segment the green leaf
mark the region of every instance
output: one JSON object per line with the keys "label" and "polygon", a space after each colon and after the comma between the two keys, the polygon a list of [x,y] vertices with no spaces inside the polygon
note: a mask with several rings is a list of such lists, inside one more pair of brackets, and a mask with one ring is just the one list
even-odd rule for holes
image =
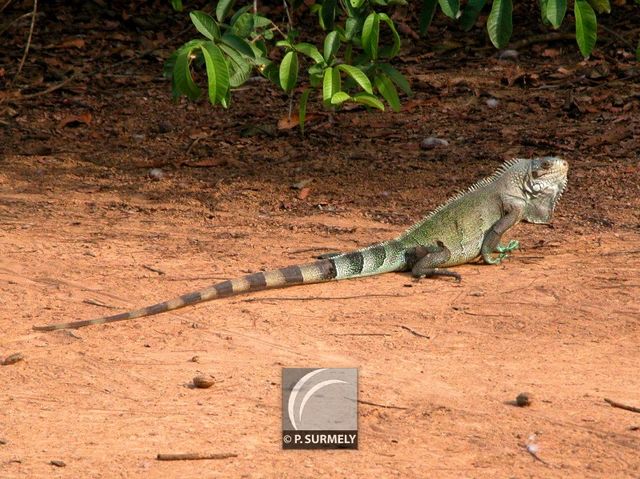
{"label": "green leaf", "polygon": [[304,128],[306,116],[307,104],[310,91],[309,89],[305,89],[301,96],[299,107],[299,124],[301,132],[304,136]]}
{"label": "green leaf", "polygon": [[390,65],[385,63],[386,64],[379,64],[378,68],[386,74],[404,93],[408,95],[412,95],[412,92],[409,83],[405,77],[400,72]]}
{"label": "green leaf", "polygon": [[293,46],[294,49],[312,59],[317,63],[324,63],[324,59],[318,50],[317,47],[309,43],[303,43],[299,43]]}
{"label": "green leaf", "polygon": [[212,104],[220,103],[224,106],[225,99],[229,89],[229,74],[228,65],[219,47],[212,42],[204,42],[201,46],[202,53],[205,61],[207,75],[209,99]]}
{"label": "green leaf", "polygon": [[555,29],[560,27],[565,16],[567,8],[567,0],[547,0],[545,13],[548,20]]}
{"label": "green leaf", "polygon": [[590,55],[595,45],[597,38],[597,21],[595,13],[590,4],[585,0],[575,0],[574,8],[574,12],[576,23],[576,39],[581,53],[585,58]]}
{"label": "green leaf", "polygon": [[344,92],[340,91],[337,91],[331,98],[331,104],[333,105],[337,105],[345,102],[351,99],[351,96]]}
{"label": "green leaf", "polygon": [[392,110],[396,112],[400,111],[400,99],[398,96],[398,91],[389,77],[383,74],[377,75],[373,80],[376,85],[376,87],[380,93],[391,107]]}
{"label": "green leaf", "polygon": [[260,71],[263,76],[268,79],[273,83],[278,86],[280,86],[279,77],[279,70],[277,64],[274,62],[270,62],[263,67]]}
{"label": "green leaf", "polygon": [[199,11],[193,11],[189,14],[191,19],[196,28],[199,32],[210,40],[219,39],[220,37],[220,30],[217,24],[213,18],[205,12]]}
{"label": "green leaf", "polygon": [[335,21],[336,10],[337,4],[337,0],[323,0],[320,12],[321,25],[324,30],[333,30]]}
{"label": "green leaf", "polygon": [[242,54],[254,60],[256,57],[255,53],[250,43],[243,39],[231,33],[227,32],[222,36],[221,40],[223,43],[236,50]]}
{"label": "green leaf", "polygon": [[323,100],[325,104],[330,104],[331,99],[336,92],[340,91],[341,87],[341,83],[340,79],[339,70],[336,68],[329,67],[325,69],[323,81]]}
{"label": "green leaf", "polygon": [[390,58],[394,57],[399,53],[401,44],[399,35],[395,27],[394,23],[388,15],[384,13],[379,13],[379,18],[387,24],[391,30],[393,42],[391,46],[384,47],[380,52],[380,55]]}
{"label": "green leaf", "polygon": [[588,1],[595,11],[600,14],[605,13],[609,14],[611,12],[611,8],[609,0],[588,0]]}
{"label": "green leaf", "polygon": [[173,91],[174,99],[183,94],[191,100],[195,100],[199,98],[202,93],[193,80],[190,69],[192,47],[187,48],[181,48],[175,60],[172,77]]}
{"label": "green leaf", "polygon": [[253,32],[254,28],[254,16],[249,13],[242,13],[233,24],[232,28],[230,29],[233,33],[242,38],[246,38]]}
{"label": "green leaf", "polygon": [[353,96],[353,100],[358,103],[366,105],[384,111],[385,107],[381,101],[373,95],[366,93],[359,93]]}
{"label": "green leaf", "polygon": [[175,11],[181,12],[183,9],[183,5],[182,0],[171,0],[172,7],[174,10]]}
{"label": "green leaf", "polygon": [[362,6],[363,5],[365,0],[349,0],[350,5],[354,8],[356,9]]}
{"label": "green leaf", "polygon": [[234,4],[236,0],[219,0],[216,9],[216,16],[219,22],[222,22],[227,16]]}
{"label": "green leaf", "polygon": [[340,64],[337,68],[342,71],[349,75],[365,92],[372,94],[372,87],[371,83],[369,79],[363,71],[357,67],[344,64]]}
{"label": "green leaf", "polygon": [[479,14],[483,8],[487,0],[469,0],[463,11],[462,15],[459,20],[461,28],[465,31],[469,31],[474,25],[477,20]]}
{"label": "green leaf", "polygon": [[512,34],[512,0],[494,0],[491,12],[487,20],[487,28],[489,35],[491,41],[496,48],[502,48],[506,47]]}
{"label": "green leaf", "polygon": [[427,32],[428,28],[432,21],[435,11],[438,0],[423,0],[421,5],[419,23],[420,33],[423,37]]}
{"label": "green leaf", "polygon": [[459,0],[438,0],[441,9],[444,14],[450,18],[457,19],[459,14],[460,9]]}
{"label": "green leaf", "polygon": [[324,42],[324,61],[329,62],[331,58],[335,55],[340,46],[340,41],[338,32],[335,30],[326,35]]}
{"label": "green leaf", "polygon": [[538,0],[540,11],[541,19],[543,23],[546,27],[550,25],[550,23],[547,17],[547,10],[548,0]]}
{"label": "green leaf", "polygon": [[235,88],[245,83],[250,77],[252,69],[251,65],[242,54],[233,48],[225,44],[220,44],[219,47],[228,57],[229,75],[229,83],[231,88]]}
{"label": "green leaf", "polygon": [[240,8],[235,12],[231,18],[228,23],[231,26],[235,25],[235,24],[240,17],[241,16],[252,8],[251,4],[245,6]]}
{"label": "green leaf", "polygon": [[280,66],[279,72],[280,84],[282,88],[285,92],[290,93],[297,83],[298,71],[298,57],[296,51],[289,51],[284,57]]}
{"label": "green leaf", "polygon": [[363,22],[361,18],[348,17],[345,22],[345,28],[344,33],[346,41],[350,41],[361,31]]}
{"label": "green leaf", "polygon": [[387,76],[383,74],[379,74],[374,78],[374,82],[377,88],[380,93],[395,112],[400,112],[401,106],[397,91],[393,83]]}
{"label": "green leaf", "polygon": [[363,25],[362,34],[362,47],[371,59],[377,59],[378,55],[379,29],[379,23],[380,19],[377,13],[374,12],[369,14]]}

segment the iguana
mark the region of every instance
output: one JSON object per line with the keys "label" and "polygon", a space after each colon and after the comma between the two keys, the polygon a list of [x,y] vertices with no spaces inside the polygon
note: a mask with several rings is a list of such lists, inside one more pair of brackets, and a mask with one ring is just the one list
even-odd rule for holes
{"label": "iguana", "polygon": [[530,159],[516,159],[506,162],[492,175],[477,182],[467,190],[456,195],[396,238],[369,246],[352,252],[329,255],[311,263],[250,274],[236,279],[224,281],[199,291],[189,293],[171,300],[132,311],[96,319],[38,326],[33,329],[46,331],[102,324],[154,315],[206,301],[266,289],[368,276],[390,272],[411,271],[414,277],[450,276],[460,280],[459,274],[443,268],[470,262],[480,257],[488,264],[498,264],[520,244],[513,240],[507,245],[500,245],[499,241],[505,232],[522,220],[534,223],[549,223],[555,207],[567,184],[568,163],[554,156]]}

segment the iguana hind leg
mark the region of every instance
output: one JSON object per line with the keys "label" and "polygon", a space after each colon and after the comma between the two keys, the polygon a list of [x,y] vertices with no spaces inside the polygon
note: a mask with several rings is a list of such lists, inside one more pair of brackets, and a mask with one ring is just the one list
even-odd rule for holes
{"label": "iguana hind leg", "polygon": [[425,247],[416,247],[407,252],[408,265],[411,267],[411,272],[414,277],[419,279],[424,277],[443,276],[454,277],[458,282],[461,281],[461,277],[458,273],[437,267],[447,262],[451,256],[451,252],[441,241],[437,241],[437,245],[432,245]]}

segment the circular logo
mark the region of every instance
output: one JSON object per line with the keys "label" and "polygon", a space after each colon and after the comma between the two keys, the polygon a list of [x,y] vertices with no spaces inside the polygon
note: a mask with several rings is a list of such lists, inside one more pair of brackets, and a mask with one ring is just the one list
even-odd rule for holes
{"label": "circular logo", "polygon": [[285,444],[290,444],[292,442],[292,438],[291,435],[284,435],[283,440]]}

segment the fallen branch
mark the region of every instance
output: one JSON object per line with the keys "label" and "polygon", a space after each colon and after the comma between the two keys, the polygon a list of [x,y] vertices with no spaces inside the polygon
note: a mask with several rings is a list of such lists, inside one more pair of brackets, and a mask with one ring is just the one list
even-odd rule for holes
{"label": "fallen branch", "polygon": [[171,454],[162,454],[158,453],[157,456],[157,460],[164,461],[192,460],[220,460],[230,458],[234,458],[238,456],[237,454],[233,453],[219,453],[207,454],[193,453]]}
{"label": "fallen branch", "polygon": [[604,397],[604,401],[611,405],[613,407],[618,408],[637,413],[640,413],[640,407],[630,406]]}

